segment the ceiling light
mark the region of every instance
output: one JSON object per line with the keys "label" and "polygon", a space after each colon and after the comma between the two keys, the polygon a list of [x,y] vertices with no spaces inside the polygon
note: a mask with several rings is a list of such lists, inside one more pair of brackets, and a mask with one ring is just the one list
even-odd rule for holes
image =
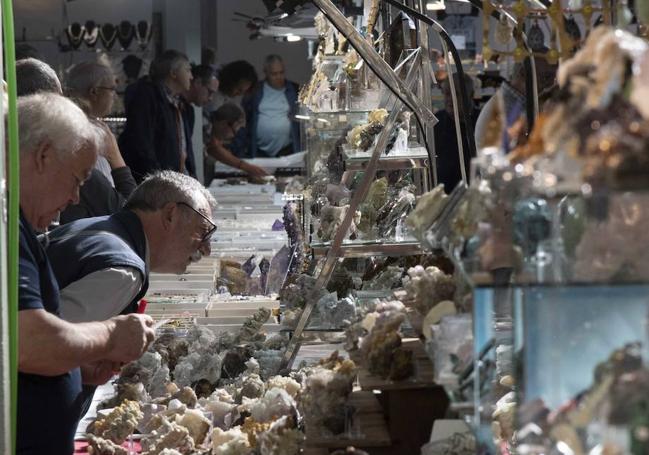
{"label": "ceiling light", "polygon": [[291,42],[296,42],[301,40],[301,37],[299,36],[290,34],[286,36],[286,41]]}
{"label": "ceiling light", "polygon": [[444,0],[436,0],[434,1],[428,1],[426,4],[426,10],[431,11],[433,11],[444,10],[445,8]]}

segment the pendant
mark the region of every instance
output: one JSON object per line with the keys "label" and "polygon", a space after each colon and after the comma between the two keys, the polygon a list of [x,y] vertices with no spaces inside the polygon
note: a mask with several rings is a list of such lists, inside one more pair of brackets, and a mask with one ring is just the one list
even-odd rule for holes
{"label": "pendant", "polygon": [[66,35],[69,43],[71,47],[75,50],[79,48],[84,37],[85,33],[85,27],[80,24],[75,22],[70,25],[66,28]]}
{"label": "pendant", "polygon": [[138,43],[138,45],[143,51],[147,47],[152,35],[152,29],[151,25],[146,21],[142,20],[137,23],[137,25],[135,28],[135,37]]}
{"label": "pendant", "polygon": [[104,23],[99,29],[99,36],[103,46],[106,50],[110,50],[113,46],[117,37],[117,30],[114,25],[109,23]]}
{"label": "pendant", "polygon": [[85,23],[85,31],[84,40],[85,44],[89,47],[94,47],[97,42],[99,34],[99,27],[94,21],[90,20]]}
{"label": "pendant", "polygon": [[120,44],[124,50],[128,49],[133,40],[135,35],[134,26],[130,22],[125,20],[120,23],[117,29],[117,34]]}

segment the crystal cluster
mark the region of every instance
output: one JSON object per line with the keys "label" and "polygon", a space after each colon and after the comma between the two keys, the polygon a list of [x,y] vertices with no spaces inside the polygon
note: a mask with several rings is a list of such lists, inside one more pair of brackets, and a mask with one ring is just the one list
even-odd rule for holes
{"label": "crystal cluster", "polygon": [[454,300],[456,289],[456,284],[452,275],[448,275],[438,268],[433,266],[425,268],[418,265],[408,270],[408,277],[404,279],[404,286],[415,310],[423,317],[436,305],[440,302],[447,300]]}
{"label": "crystal cluster", "polygon": [[367,123],[355,127],[347,134],[347,141],[350,146],[356,149],[367,150],[372,146],[377,135],[383,130],[388,114],[385,109],[377,109],[369,114]]}
{"label": "crystal cluster", "polygon": [[[346,205],[339,207],[328,205],[323,207],[320,214],[320,225],[317,232],[318,238],[322,241],[329,241],[333,240],[341,225],[346,215],[350,205]],[[361,211],[356,211],[353,216],[345,237],[354,240],[357,236],[357,226],[361,219]]]}
{"label": "crystal cluster", "polygon": [[417,202],[415,209],[408,215],[407,222],[412,229],[415,236],[419,239],[423,239],[424,233],[433,223],[439,216],[446,204],[448,197],[444,190],[444,185],[440,184],[432,190],[422,195]]}
{"label": "crystal cluster", "polygon": [[299,407],[304,414],[305,424],[308,431],[322,431],[329,434],[339,434],[344,431],[348,416],[352,412],[347,403],[348,397],[352,390],[356,369],[354,362],[350,360],[342,360],[336,351],[329,359],[322,361],[320,365],[312,370],[306,379],[306,386],[301,396]]}
{"label": "crystal cluster", "polygon": [[297,203],[289,202],[283,207],[283,220],[289,241],[289,246],[291,253],[291,259],[289,267],[289,275],[300,273],[304,265],[304,238]]}
{"label": "crystal cluster", "polygon": [[135,429],[143,416],[138,402],[132,401],[124,401],[121,405],[115,408],[107,416],[100,416],[88,426],[87,432],[104,439],[109,440],[116,444],[121,445]]}

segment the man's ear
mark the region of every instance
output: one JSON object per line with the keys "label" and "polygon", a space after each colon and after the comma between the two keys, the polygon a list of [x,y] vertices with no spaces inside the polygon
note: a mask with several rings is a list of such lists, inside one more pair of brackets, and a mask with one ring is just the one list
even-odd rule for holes
{"label": "man's ear", "polygon": [[55,159],[53,154],[56,153],[53,149],[48,142],[44,142],[38,145],[34,153],[32,154],[36,171],[42,175]]}
{"label": "man's ear", "polygon": [[178,209],[178,205],[173,202],[169,202],[164,205],[161,211],[163,229],[167,230],[171,230],[171,228],[175,220],[179,216]]}

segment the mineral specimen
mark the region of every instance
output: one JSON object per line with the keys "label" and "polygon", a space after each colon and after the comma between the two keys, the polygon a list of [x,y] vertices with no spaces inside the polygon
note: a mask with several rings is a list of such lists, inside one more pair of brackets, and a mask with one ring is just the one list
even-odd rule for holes
{"label": "mineral specimen", "polygon": [[260,434],[257,439],[257,444],[262,454],[267,455],[299,455],[304,439],[304,434],[295,428],[295,420],[288,416],[284,416],[273,422],[268,430]]}
{"label": "mineral specimen", "polygon": [[414,194],[414,187],[409,187],[401,189],[394,198],[389,198],[386,204],[379,209],[376,220],[379,236],[383,238],[392,237],[396,235],[404,235],[406,218],[410,212],[414,209],[416,198]]}
{"label": "mineral specimen", "polygon": [[337,358],[333,358],[326,361],[322,365],[334,367],[331,369],[321,366],[315,368],[310,376],[306,380],[306,387],[301,396],[300,407],[304,414],[306,427],[319,431],[324,430],[334,434],[339,434],[344,431],[347,416],[351,410],[347,404],[347,399],[352,390],[353,382],[355,375],[355,364],[348,360],[340,362]]}
{"label": "mineral specimen", "polygon": [[291,397],[296,398],[301,390],[301,386],[298,382],[293,379],[289,377],[279,376],[274,376],[269,378],[266,384],[269,391],[273,388],[285,390]]}
{"label": "mineral specimen", "polygon": [[166,449],[174,449],[183,454],[188,455],[194,453],[195,444],[189,433],[188,429],[174,422],[164,421],[159,427],[152,431],[150,435],[142,443],[143,449],[147,455],[160,455]]}
{"label": "mineral specimen", "polygon": [[252,398],[257,398],[261,397],[264,393],[265,387],[264,383],[261,378],[258,374],[251,374],[244,379],[241,390],[241,397]]}
{"label": "mineral specimen", "polygon": [[113,408],[119,406],[126,400],[138,402],[146,402],[150,398],[145,389],[143,383],[130,383],[118,383],[116,387],[116,395],[108,400],[103,401],[98,404],[97,409]]}
{"label": "mineral specimen", "polygon": [[[347,213],[349,206],[347,205],[341,207],[337,207],[328,205],[322,208],[320,216],[320,225],[318,229],[318,238],[322,241],[329,241],[333,239]],[[356,239],[357,235],[357,226],[361,219],[361,214],[358,210],[354,215],[349,228],[344,238]]]}
{"label": "mineral specimen", "polygon": [[297,204],[290,202],[283,207],[283,220],[289,241],[289,247],[291,251],[292,257],[289,268],[289,276],[301,272],[304,265],[304,237],[301,224],[301,220],[298,212],[299,210]]}
{"label": "mineral specimen", "polygon": [[254,341],[263,341],[265,338],[265,334],[261,332],[263,325],[267,322],[271,315],[271,311],[267,308],[261,306],[253,315],[246,319],[241,328],[237,337],[239,342]]}
{"label": "mineral specimen", "polygon": [[333,299],[326,296],[318,301],[318,314],[323,328],[340,328],[354,319],[356,312],[356,307],[354,299],[350,297],[346,297],[342,299],[338,300],[335,293],[333,294]]}
{"label": "mineral specimen", "polygon": [[237,427],[227,431],[224,431],[219,428],[215,428],[212,433],[212,446],[214,455],[249,455],[251,450],[247,434],[241,431],[241,429]]}
{"label": "mineral specimen", "polygon": [[250,415],[258,422],[269,422],[281,416],[291,416],[297,418],[297,406],[295,401],[286,390],[278,388],[274,388],[268,390],[263,397],[250,406]]}
{"label": "mineral specimen", "polygon": [[409,279],[404,279],[404,285],[409,297],[414,303],[414,307],[423,317],[438,303],[445,300],[453,300],[456,289],[456,285],[453,276],[446,274],[436,267],[429,267],[425,269],[421,266],[417,266],[408,270]]}
{"label": "mineral specimen", "polygon": [[211,422],[207,419],[205,417],[202,412],[194,410],[187,410],[181,417],[177,418],[177,423],[186,428],[196,445],[200,445],[204,442],[206,437],[208,434],[211,427]]}
{"label": "mineral specimen", "polygon": [[233,379],[237,377],[247,369],[246,363],[250,358],[252,354],[249,348],[239,346],[227,351],[223,357],[222,370],[221,374],[224,379]]}
{"label": "mineral specimen", "polygon": [[201,380],[206,380],[212,384],[216,384],[221,376],[221,365],[222,363],[220,355],[216,352],[210,353],[204,351],[202,352],[194,352],[182,358],[174,370],[174,381],[180,386],[189,386]]}
{"label": "mineral specimen", "polygon": [[387,290],[395,288],[400,285],[403,272],[403,268],[398,266],[388,266],[386,269],[370,281],[363,282],[363,290]]}
{"label": "mineral specimen", "polygon": [[89,455],[128,455],[128,451],[124,448],[116,444],[109,440],[104,439],[93,435],[88,435],[88,445],[89,443],[88,451]]}
{"label": "mineral specimen", "polygon": [[446,204],[447,195],[444,190],[444,185],[440,184],[431,191],[422,195],[417,202],[416,206],[407,219],[407,224],[411,227],[416,238],[423,240],[425,231],[430,227],[440,214]]}
{"label": "mineral specimen", "polygon": [[119,406],[115,408],[106,416],[98,416],[96,420],[89,425],[87,432],[120,445],[125,441],[128,436],[132,434],[143,415],[140,409],[139,403],[132,401],[125,401]]}
{"label": "mineral specimen", "polygon": [[241,430],[247,434],[249,443],[252,448],[257,448],[257,436],[261,433],[268,430],[270,427],[270,422],[264,423],[256,422],[252,417],[246,417],[243,425],[241,425]]}
{"label": "mineral specimen", "polygon": [[388,197],[388,185],[387,178],[383,177],[376,180],[371,184],[364,202],[360,205],[361,220],[358,226],[359,231],[367,235],[371,236],[373,228],[376,226],[377,215],[379,210],[386,204]]}
{"label": "mineral specimen", "polygon": [[327,290],[331,293],[336,293],[338,297],[343,297],[347,296],[350,291],[354,289],[354,283],[353,278],[350,272],[344,267],[341,265],[334,270],[328,283],[327,284]]}

